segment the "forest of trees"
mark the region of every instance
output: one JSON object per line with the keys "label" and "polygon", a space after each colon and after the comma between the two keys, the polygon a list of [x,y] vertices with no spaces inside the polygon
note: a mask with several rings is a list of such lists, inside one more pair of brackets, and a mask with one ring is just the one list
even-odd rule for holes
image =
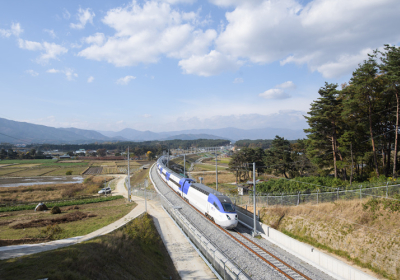
{"label": "forest of trees", "polygon": [[230,166],[242,180],[247,180],[249,173],[246,169],[247,162],[257,162],[257,171],[272,174],[286,178],[291,178],[303,176],[329,176],[349,182],[368,180],[382,176],[391,177],[397,177],[399,171],[398,156],[399,97],[400,81],[400,47],[385,45],[383,51],[374,51],[353,73],[349,82],[342,84],[340,89],[337,84],[326,83],[318,92],[320,97],[311,104],[311,108],[306,117],[309,128],[305,130],[308,139],[297,140],[294,144],[278,136],[272,141],[269,149],[257,148],[243,148],[233,156]]}

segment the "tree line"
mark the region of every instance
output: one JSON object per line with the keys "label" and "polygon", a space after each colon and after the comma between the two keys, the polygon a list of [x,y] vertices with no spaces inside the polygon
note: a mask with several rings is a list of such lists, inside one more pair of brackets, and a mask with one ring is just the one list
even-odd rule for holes
{"label": "tree line", "polygon": [[376,50],[362,63],[353,72],[350,80],[339,88],[338,84],[327,83],[318,90],[319,98],[312,102],[306,118],[309,128],[304,130],[307,134],[307,138],[291,142],[278,136],[270,142],[268,149],[262,147],[250,147],[251,143],[243,148],[233,156],[230,167],[242,181],[250,177],[247,162],[257,162],[257,172],[272,174],[286,178],[291,178],[307,176],[329,176],[349,182],[369,180],[382,176],[389,177],[397,177],[399,171],[398,156],[398,145],[400,70],[400,47],[385,45],[382,51]]}

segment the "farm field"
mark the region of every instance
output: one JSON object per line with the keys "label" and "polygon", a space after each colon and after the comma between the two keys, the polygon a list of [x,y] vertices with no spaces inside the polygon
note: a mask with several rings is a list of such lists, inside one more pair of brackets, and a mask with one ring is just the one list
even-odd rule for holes
{"label": "farm field", "polygon": [[[63,160],[64,161],[46,160],[2,160],[0,166],[0,176],[22,177],[41,176],[59,176],[66,175],[66,171],[72,171],[72,175],[80,175],[89,168],[101,168],[101,171],[95,173],[95,169],[85,173],[86,174],[122,174],[127,172],[127,162],[123,160],[113,161],[91,161],[73,160],[69,161]],[[135,169],[147,163],[146,161],[135,162],[137,161],[130,161],[131,169]]]}
{"label": "farm field", "polygon": [[[107,225],[123,217],[135,207],[136,203],[128,203],[122,198],[110,201],[86,204],[75,206],[70,206],[60,207],[62,214],[52,214],[48,211],[35,212],[34,210],[30,210],[6,212],[0,216],[0,243],[9,242],[3,240],[10,239],[16,240],[28,238],[35,239],[40,239],[44,238],[51,239],[60,239],[83,235],[87,234]],[[48,226],[53,227],[57,227],[58,233],[51,235],[51,232],[48,232]],[[18,241],[13,242],[18,244]]]}

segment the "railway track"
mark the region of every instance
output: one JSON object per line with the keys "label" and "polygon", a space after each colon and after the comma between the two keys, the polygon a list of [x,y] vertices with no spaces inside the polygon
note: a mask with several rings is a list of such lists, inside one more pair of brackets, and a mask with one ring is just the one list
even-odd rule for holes
{"label": "railway track", "polygon": [[[284,278],[292,280],[310,280],[312,279],[290,265],[283,260],[268,251],[267,250],[251,240],[235,229],[230,231],[223,228],[207,217],[197,209],[190,204],[186,201],[179,195],[177,195],[178,197],[193,209],[195,210],[227,235],[260,259],[269,266],[273,269],[280,273]],[[173,193],[177,194],[163,179],[156,171],[158,176],[168,187]],[[182,215],[186,216],[183,212]]]}
{"label": "railway track", "polygon": [[310,278],[288,264],[284,261],[268,251],[245,236],[236,229],[233,230],[234,233],[227,232],[227,234],[232,236],[234,239],[247,248],[254,254],[282,274],[287,278],[293,280],[305,280],[303,279],[312,280]]}

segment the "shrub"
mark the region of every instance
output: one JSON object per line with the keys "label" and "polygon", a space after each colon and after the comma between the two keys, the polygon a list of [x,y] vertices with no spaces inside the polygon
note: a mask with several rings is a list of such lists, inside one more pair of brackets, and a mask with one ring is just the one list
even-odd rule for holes
{"label": "shrub", "polygon": [[43,236],[46,238],[50,239],[54,239],[63,232],[63,229],[57,224],[52,224],[54,225],[49,225],[44,229],[41,230],[41,236]]}
{"label": "shrub", "polygon": [[72,170],[68,170],[66,173],[66,175],[72,175],[73,170],[72,172]]}
{"label": "shrub", "polygon": [[51,214],[60,214],[61,213],[61,209],[57,206],[53,206],[55,207],[52,207],[51,212]]}

